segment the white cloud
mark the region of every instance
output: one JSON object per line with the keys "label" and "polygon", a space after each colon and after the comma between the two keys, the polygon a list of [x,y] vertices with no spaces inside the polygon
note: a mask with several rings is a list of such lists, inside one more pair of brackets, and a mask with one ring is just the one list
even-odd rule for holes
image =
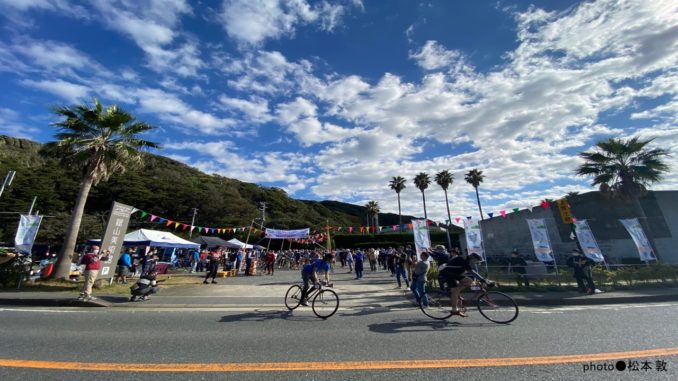
{"label": "white cloud", "polygon": [[[298,26],[308,24],[318,24],[322,30],[331,31],[337,27],[346,11],[344,6],[323,1],[313,6],[305,0],[224,0],[221,15],[221,20],[226,33],[233,39],[240,43],[248,45],[257,45],[268,39],[276,39],[293,35]],[[353,6],[362,8],[362,2],[353,2]]]}
{"label": "white cloud", "polygon": [[242,113],[246,118],[246,120],[256,124],[265,123],[273,119],[269,113],[268,102],[266,99],[259,97],[254,97],[250,100],[229,97],[224,95],[219,98],[220,103],[224,106],[225,109]]}
{"label": "white cloud", "polygon": [[81,101],[86,100],[89,96],[91,89],[85,86],[73,83],[58,79],[59,80],[42,80],[38,81],[30,80],[24,80],[20,81],[21,84],[30,87],[51,93],[60,97],[71,103],[77,103]]}
{"label": "white cloud", "polygon": [[134,41],[147,56],[149,61],[148,68],[163,73],[168,72],[175,73],[183,77],[196,77],[205,64],[201,57],[198,42],[189,36],[182,34],[179,29],[181,18],[185,15],[192,15],[193,11],[189,4],[183,0],[151,0],[140,2],[129,0],[118,0],[111,2],[94,2],[93,6],[98,10],[105,23],[109,28],[125,34]]}
{"label": "white cloud", "polygon": [[446,49],[436,41],[428,40],[422,48],[415,52],[410,52],[410,58],[415,60],[419,66],[427,70],[434,70],[449,67],[462,58],[461,52],[454,50],[448,50]]}
{"label": "white cloud", "polygon": [[37,135],[40,130],[34,127],[27,126],[19,121],[21,118],[18,112],[7,108],[0,107],[0,134],[3,134],[19,138],[34,139],[33,135]]}

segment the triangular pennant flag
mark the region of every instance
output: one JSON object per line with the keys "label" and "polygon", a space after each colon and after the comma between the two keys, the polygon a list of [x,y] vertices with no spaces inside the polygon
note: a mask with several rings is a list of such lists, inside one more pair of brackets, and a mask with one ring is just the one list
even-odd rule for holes
{"label": "triangular pennant flag", "polygon": [[177,229],[180,224],[179,222],[175,222],[174,225],[175,225],[175,229]]}
{"label": "triangular pennant flag", "polygon": [[195,226],[191,226],[190,231],[192,232],[196,227]]}
{"label": "triangular pennant flag", "polygon": [[518,214],[519,212],[519,208],[514,208],[512,209],[514,214]]}
{"label": "triangular pennant flag", "polygon": [[531,212],[532,212],[534,207],[531,206],[527,209]]}
{"label": "triangular pennant flag", "polygon": [[140,218],[143,218],[148,215],[148,213],[144,211],[143,210],[140,216]]}
{"label": "triangular pennant flag", "polygon": [[472,218],[472,216],[467,216],[467,218],[466,216],[467,220],[471,220]]}
{"label": "triangular pennant flag", "polygon": [[180,224],[182,225],[182,229],[185,231],[188,227],[188,225],[186,224]]}
{"label": "triangular pennant flag", "polygon": [[461,218],[457,217],[456,219],[455,217],[455,221],[458,223],[460,223]]}
{"label": "triangular pennant flag", "polygon": [[156,216],[151,214],[150,219],[151,223],[152,222],[159,217]]}
{"label": "triangular pennant flag", "polygon": [[160,223],[164,223],[166,220],[167,219],[160,217],[162,218],[159,218],[158,222]]}
{"label": "triangular pennant flag", "polygon": [[131,213],[129,214],[133,214],[137,212],[137,211],[141,211],[139,210],[141,209],[133,208]]}
{"label": "triangular pennant flag", "polygon": [[348,227],[349,234],[350,233],[352,233],[353,229],[353,227]]}
{"label": "triangular pennant flag", "polygon": [[492,219],[494,214],[495,213],[487,213],[490,219]]}
{"label": "triangular pennant flag", "polygon": [[547,201],[543,201],[541,204],[541,205],[544,209],[548,209],[550,207],[550,203]]}
{"label": "triangular pennant flag", "polygon": [[407,224],[407,228],[410,230],[414,229],[413,228],[413,224]]}
{"label": "triangular pennant flag", "polygon": [[167,220],[166,222],[166,226],[169,226],[173,224],[175,222],[171,220]]}
{"label": "triangular pennant flag", "polygon": [[501,216],[505,218],[506,216],[506,211],[504,210],[502,210],[499,212]]}

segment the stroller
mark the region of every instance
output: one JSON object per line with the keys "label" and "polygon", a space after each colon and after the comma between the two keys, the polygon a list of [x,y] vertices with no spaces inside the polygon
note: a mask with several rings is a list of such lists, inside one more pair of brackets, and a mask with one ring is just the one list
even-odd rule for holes
{"label": "stroller", "polygon": [[139,280],[131,287],[131,295],[130,302],[141,301],[145,301],[149,299],[149,295],[157,293],[159,291],[158,282],[156,279],[158,272],[152,271],[141,276]]}

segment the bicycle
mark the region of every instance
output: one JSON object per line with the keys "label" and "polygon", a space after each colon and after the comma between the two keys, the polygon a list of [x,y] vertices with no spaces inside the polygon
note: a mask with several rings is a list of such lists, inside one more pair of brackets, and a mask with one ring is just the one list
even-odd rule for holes
{"label": "bicycle", "polygon": [[[322,284],[318,284],[317,286],[309,290],[305,300],[311,300],[311,306],[314,313],[318,318],[326,319],[335,314],[339,306],[339,298],[335,291],[327,288],[323,288]],[[297,308],[302,302],[301,298],[303,289],[302,285],[295,284],[288,289],[285,296],[285,306],[291,311]],[[328,287],[332,287],[331,283],[326,286]]]}
{"label": "bicycle", "polygon": [[[503,293],[496,291],[488,291],[488,288],[494,287],[495,283],[489,283],[475,282],[471,287],[471,292],[475,292],[473,297],[466,299],[460,296],[458,302],[458,310],[465,313],[471,302],[475,301],[478,310],[482,316],[492,322],[500,324],[508,324],[514,321],[518,317],[519,309],[515,301],[509,296]],[[427,293],[429,305],[424,307],[424,297],[420,299],[419,306],[423,313],[429,317],[438,320],[445,320],[449,318],[453,315],[451,305],[449,292],[444,292],[438,289],[436,292]]]}

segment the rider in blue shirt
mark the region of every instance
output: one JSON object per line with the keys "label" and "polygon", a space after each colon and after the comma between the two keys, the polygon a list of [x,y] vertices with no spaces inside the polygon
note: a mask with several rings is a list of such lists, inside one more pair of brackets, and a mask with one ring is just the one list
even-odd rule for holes
{"label": "rider in blue shirt", "polygon": [[312,281],[314,285],[318,283],[318,273],[324,272],[324,280],[328,285],[330,281],[329,277],[330,267],[330,262],[332,258],[331,254],[325,254],[322,260],[318,260],[314,262],[305,264],[303,267],[301,272],[303,284],[301,305],[307,306],[306,297],[308,295],[308,291],[310,287],[310,282]]}

